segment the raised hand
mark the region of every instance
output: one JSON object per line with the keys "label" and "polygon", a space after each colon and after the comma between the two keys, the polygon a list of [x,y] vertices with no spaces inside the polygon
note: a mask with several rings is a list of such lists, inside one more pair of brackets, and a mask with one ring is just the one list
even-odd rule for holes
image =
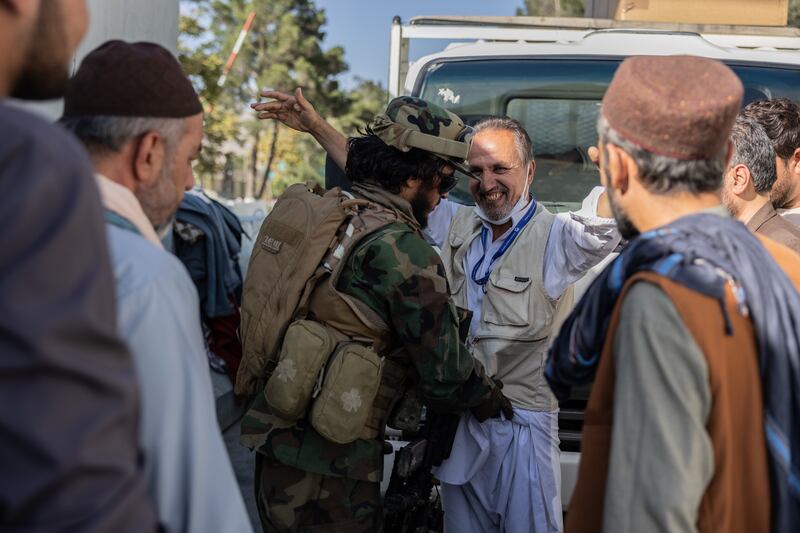
{"label": "raised hand", "polygon": [[589,157],[592,162],[599,167],[599,149],[595,146],[590,146],[587,151]]}
{"label": "raised hand", "polygon": [[287,126],[298,131],[314,133],[320,127],[320,123],[324,121],[302,94],[302,90],[298,87],[293,95],[279,91],[267,90],[260,93],[262,97],[273,99],[267,102],[255,102],[250,105],[255,110],[259,119],[275,119]]}

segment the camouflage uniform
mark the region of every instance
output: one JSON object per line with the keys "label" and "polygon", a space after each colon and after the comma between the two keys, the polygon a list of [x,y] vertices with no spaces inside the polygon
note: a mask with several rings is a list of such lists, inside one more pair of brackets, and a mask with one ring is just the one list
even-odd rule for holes
{"label": "camouflage uniform", "polygon": [[[415,385],[428,405],[439,410],[457,412],[482,402],[489,396],[493,384],[459,338],[457,311],[449,296],[449,289],[443,265],[439,256],[420,234],[418,225],[398,222],[385,227],[364,239],[348,257],[337,287],[342,292],[356,298],[371,308],[392,330],[396,347],[404,347]],[[379,485],[382,478],[383,439],[359,439],[344,445],[331,442],[319,435],[307,420],[288,422],[271,413],[260,393],[242,423],[242,443],[259,451],[256,494],[263,526],[268,531],[309,531],[312,523],[314,531],[377,531],[381,521]],[[372,183],[353,186],[358,195],[402,212],[409,221],[414,221],[410,203]],[[427,128],[438,133],[441,116],[428,117]],[[330,529],[319,529],[321,523]]]}

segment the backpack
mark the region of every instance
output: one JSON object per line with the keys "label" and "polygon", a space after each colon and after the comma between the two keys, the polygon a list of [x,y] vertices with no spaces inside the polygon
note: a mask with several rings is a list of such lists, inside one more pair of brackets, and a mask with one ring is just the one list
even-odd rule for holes
{"label": "backpack", "polygon": [[[236,395],[252,395],[263,391],[265,383],[274,371],[286,331],[289,325],[301,316],[311,294],[321,279],[342,265],[333,263],[344,261],[355,244],[368,234],[397,220],[390,212],[365,199],[356,198],[337,187],[326,192],[316,184],[296,184],[289,187],[278,200],[262,225],[249,264],[243,287],[240,332],[243,350],[243,358],[237,376],[235,388]],[[358,217],[367,208],[376,209],[383,214],[380,221],[373,217]],[[350,223],[356,217],[370,221],[366,225]]]}

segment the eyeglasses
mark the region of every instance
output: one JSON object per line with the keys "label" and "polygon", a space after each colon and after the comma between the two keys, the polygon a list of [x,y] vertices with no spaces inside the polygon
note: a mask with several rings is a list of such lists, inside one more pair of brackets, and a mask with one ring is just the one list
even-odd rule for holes
{"label": "eyeglasses", "polygon": [[440,179],[439,184],[439,190],[440,194],[445,194],[449,192],[457,185],[459,180],[458,176],[453,172],[449,174],[445,174],[440,171],[438,175]]}
{"label": "eyeglasses", "polygon": [[458,183],[460,177],[465,176],[469,179],[473,179],[479,182],[483,179],[469,170],[464,162],[455,161],[436,154],[433,154],[439,159],[446,164],[440,168],[453,168],[455,170],[450,174],[443,174],[441,169],[437,174],[440,178],[439,188],[440,194],[444,194],[450,192]]}

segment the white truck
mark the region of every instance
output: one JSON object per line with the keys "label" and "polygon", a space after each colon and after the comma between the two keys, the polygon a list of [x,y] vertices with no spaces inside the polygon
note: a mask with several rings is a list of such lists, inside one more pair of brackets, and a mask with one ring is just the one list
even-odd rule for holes
{"label": "white truck", "polygon": [[[577,209],[591,187],[600,182],[597,171],[587,154],[587,148],[596,144],[596,121],[601,98],[619,63],[628,55],[690,54],[717,59],[729,65],[740,77],[746,89],[745,103],[758,99],[784,97],[800,102],[800,30],[791,28],[650,23],[596,19],[547,19],[527,17],[418,17],[405,24],[397,16],[392,24],[389,87],[390,96],[408,94],[424,98],[458,114],[471,124],[489,115],[507,115],[520,121],[532,137],[537,167],[532,189],[538,200],[554,212]],[[574,391],[572,398],[562,404],[559,419],[562,459],[562,502],[566,509],[575,483],[580,452],[580,431],[588,389]],[[451,43],[443,50],[409,63],[409,42],[414,39],[442,39]],[[472,203],[465,178],[450,196],[464,203]],[[580,295],[587,282],[578,282],[575,293]]]}

